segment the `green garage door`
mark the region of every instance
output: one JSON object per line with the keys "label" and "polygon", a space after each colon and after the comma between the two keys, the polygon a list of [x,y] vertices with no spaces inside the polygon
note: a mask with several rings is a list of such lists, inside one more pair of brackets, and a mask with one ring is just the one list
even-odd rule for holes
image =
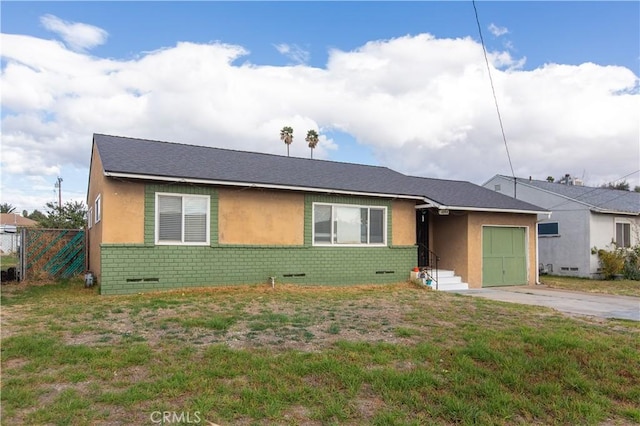
{"label": "green garage door", "polygon": [[520,285],[527,284],[526,240],[525,235],[525,228],[499,227],[483,227],[483,287],[499,286]]}

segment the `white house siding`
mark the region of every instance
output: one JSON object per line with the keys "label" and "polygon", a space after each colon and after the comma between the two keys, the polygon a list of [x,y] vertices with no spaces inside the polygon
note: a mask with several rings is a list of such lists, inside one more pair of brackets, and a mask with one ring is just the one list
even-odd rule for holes
{"label": "white house siding", "polygon": [[[615,236],[615,226],[614,217],[610,215],[598,214],[592,214],[590,226],[591,232],[591,247],[595,247],[599,249],[609,249],[612,242],[612,236]],[[598,258],[597,255],[591,255],[591,269],[595,274],[599,266]]]}
{"label": "white house siding", "polygon": [[[615,241],[616,235],[616,223],[621,222],[630,224],[631,232],[631,244],[632,246],[640,243],[639,237],[640,227],[640,219],[637,217],[623,215],[605,214],[592,213],[590,226],[591,230],[591,247],[595,247],[599,249],[612,249],[611,244]],[[596,273],[598,266],[598,261],[597,256],[593,255],[591,261],[592,272]]]}
{"label": "white house siding", "polygon": [[18,248],[19,240],[19,233],[8,233],[0,232],[0,252],[3,254],[8,254],[17,252]]}
{"label": "white house siding", "polygon": [[605,248],[615,241],[615,218],[613,215],[597,214],[592,214],[591,221],[591,231],[592,235],[591,242],[592,246],[596,246],[598,248]]}

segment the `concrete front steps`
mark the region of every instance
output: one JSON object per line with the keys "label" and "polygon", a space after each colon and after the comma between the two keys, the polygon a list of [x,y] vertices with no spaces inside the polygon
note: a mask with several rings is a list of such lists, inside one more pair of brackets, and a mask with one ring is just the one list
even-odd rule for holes
{"label": "concrete front steps", "polygon": [[[438,280],[437,286],[437,290],[441,291],[468,290],[468,284],[463,282],[462,281],[461,277],[455,275],[455,272],[451,270],[438,269],[436,274],[436,270],[433,270],[433,278]],[[432,288],[436,291],[436,285],[435,280],[432,284]]]}

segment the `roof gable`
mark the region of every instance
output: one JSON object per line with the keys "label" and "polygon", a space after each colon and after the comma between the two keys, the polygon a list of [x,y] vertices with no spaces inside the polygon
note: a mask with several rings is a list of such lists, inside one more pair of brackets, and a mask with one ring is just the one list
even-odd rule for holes
{"label": "roof gable", "polygon": [[14,213],[0,213],[0,225],[11,225],[28,227],[31,226],[36,226],[37,222],[33,220]]}
{"label": "roof gable", "polygon": [[547,210],[521,200],[518,200],[487,188],[465,181],[447,180],[408,176],[406,178],[407,186],[417,193],[421,194],[425,197],[437,202],[443,206],[458,207],[468,207],[472,209],[522,210],[527,210],[543,212]]}
{"label": "roof gable", "polygon": [[469,182],[434,179],[408,176],[385,167],[292,157],[182,144],[95,134],[94,143],[100,155],[105,174],[143,178],[181,180],[262,186],[355,193],[429,200],[439,205],[452,208],[493,209],[536,212],[545,210],[534,205],[499,194]]}

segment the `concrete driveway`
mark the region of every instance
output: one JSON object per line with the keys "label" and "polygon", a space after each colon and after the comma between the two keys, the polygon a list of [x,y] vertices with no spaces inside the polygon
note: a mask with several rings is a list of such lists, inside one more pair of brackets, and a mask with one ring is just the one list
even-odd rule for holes
{"label": "concrete driveway", "polygon": [[516,287],[498,287],[451,291],[453,293],[507,302],[549,307],[565,313],[610,318],[640,321],[640,298],[577,292],[552,289],[542,286],[518,286]]}

